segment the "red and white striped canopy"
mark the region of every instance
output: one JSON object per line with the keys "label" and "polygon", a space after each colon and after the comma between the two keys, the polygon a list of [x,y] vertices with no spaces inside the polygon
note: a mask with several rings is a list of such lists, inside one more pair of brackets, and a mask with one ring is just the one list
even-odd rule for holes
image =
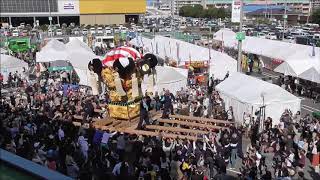
{"label": "red and white striped canopy", "polygon": [[142,54],[135,49],[131,47],[123,46],[121,47],[115,48],[109,51],[106,55],[106,56],[102,62],[103,66],[109,66],[109,67],[113,66],[113,62],[117,59],[121,58],[122,57],[127,57],[132,58],[135,62],[135,60],[140,59],[142,58]]}

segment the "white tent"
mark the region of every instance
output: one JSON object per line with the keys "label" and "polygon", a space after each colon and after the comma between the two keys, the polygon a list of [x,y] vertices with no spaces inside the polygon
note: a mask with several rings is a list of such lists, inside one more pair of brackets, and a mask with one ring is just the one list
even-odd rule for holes
{"label": "white tent", "polygon": [[216,53],[218,54],[214,56],[217,58],[211,60],[210,69],[210,77],[212,73],[213,74],[215,79],[223,79],[227,73],[228,72],[232,75],[233,73],[237,71],[237,61],[234,60],[234,59],[227,55],[223,53],[217,53],[217,51],[215,51],[214,54]]}
{"label": "white tent", "polygon": [[[281,116],[285,109],[290,109],[293,114],[300,110],[301,100],[295,96],[286,91],[280,87],[250,76],[245,75],[237,72],[218,85],[216,87],[225,103],[225,107],[228,109],[232,105],[234,113],[235,121],[242,124],[243,119],[243,115],[246,111],[246,113],[254,114],[261,106],[265,105],[266,107],[265,111],[266,117],[271,117],[273,120],[273,124],[278,124]],[[264,102],[262,101],[264,96]]]}
{"label": "white tent", "polygon": [[[160,92],[164,89],[166,89],[170,90],[170,92],[175,94],[178,91],[183,87],[184,89],[187,85],[187,80],[188,70],[184,69],[171,67],[167,66],[156,66],[155,85],[153,89],[154,89],[154,94],[156,91]],[[141,86],[142,87],[142,91],[145,92],[148,88],[150,85],[148,79],[148,78],[144,78],[144,79]],[[151,77],[153,76],[149,76],[149,79]]]}
{"label": "white tent", "polygon": [[36,62],[49,62],[57,60],[68,60],[68,53],[65,44],[55,39],[51,39],[41,50],[41,51],[36,53]]}
{"label": "white tent", "polygon": [[215,77],[222,79],[229,70],[230,75],[234,72],[236,72],[237,64],[236,60],[226,54],[213,50],[214,49],[209,50],[208,48],[195,45],[190,43],[175,39],[162,36],[155,36],[149,44],[144,47],[147,49],[158,56],[163,59],[168,58],[176,60],[180,62],[179,65],[183,65],[187,62],[192,61],[208,61],[210,64],[210,74],[214,74]]}
{"label": "white tent", "polygon": [[307,61],[300,60],[296,60],[294,61],[290,61],[284,62],[281,64],[276,68],[273,70],[276,72],[282,73],[287,76],[291,76],[298,77],[300,74],[309,69],[312,67],[312,64],[305,62]]}
{"label": "white tent", "polygon": [[[296,60],[297,58],[302,59],[308,58],[312,51],[312,47],[310,46],[304,45],[285,42],[255,37],[250,36],[246,36],[242,43],[242,47],[244,52],[255,54],[271,58],[283,60],[284,61],[288,61],[294,59]],[[222,29],[214,34],[214,40],[223,42],[223,46],[230,48],[237,49],[238,42],[236,39],[236,33],[228,29]],[[316,52],[320,52],[320,48],[316,47],[315,50]]]}
{"label": "white tent", "polygon": [[66,45],[61,42],[54,39],[50,40],[45,47],[43,47],[41,51],[37,54],[37,59],[36,57],[37,62],[50,62],[58,60],[62,60],[69,61],[72,65],[77,73],[80,79],[80,85],[89,85],[88,83],[88,79],[87,75],[89,70],[88,68],[88,64],[91,60],[95,58],[99,58],[93,52],[86,44],[78,39],[74,38],[76,39],[73,39],[68,43]]}
{"label": "white tent", "polygon": [[71,41],[66,44],[66,47],[69,52],[69,50],[73,51],[76,50],[81,51],[83,50],[89,52],[93,52],[91,48],[85,43],[77,38],[73,38]]}
{"label": "white tent", "polygon": [[3,82],[7,82],[7,79],[10,72],[13,74],[14,74],[17,70],[19,74],[22,73],[24,68],[27,70],[28,70],[28,64],[25,62],[12,56],[8,55],[0,54],[0,65],[1,73],[4,77],[4,78]]}
{"label": "white tent", "polygon": [[309,69],[300,74],[299,77],[303,79],[318,83],[320,83],[320,71],[318,70],[314,67],[313,67]]}

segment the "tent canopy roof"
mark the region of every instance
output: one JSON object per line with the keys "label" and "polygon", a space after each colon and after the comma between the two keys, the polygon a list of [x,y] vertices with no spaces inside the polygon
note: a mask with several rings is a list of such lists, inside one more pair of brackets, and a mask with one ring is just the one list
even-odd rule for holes
{"label": "tent canopy roof", "polygon": [[[256,37],[246,36],[245,40],[243,40],[243,51],[250,53],[264,56],[285,61],[297,59],[305,59],[311,57],[313,47],[311,46],[304,45],[285,42],[279,41],[260,38]],[[219,41],[223,41],[224,46],[231,48],[236,48],[238,43],[236,39],[236,33],[228,29],[222,29],[214,34],[214,39]],[[320,52],[320,48],[315,47],[316,56],[319,56]]]}
{"label": "tent canopy roof", "polygon": [[0,58],[1,68],[11,68],[24,67],[28,67],[28,64],[25,62],[19,59],[9,55],[1,54],[0,53]]}
{"label": "tent canopy roof", "polygon": [[263,81],[259,79],[236,72],[231,76],[216,86],[217,90],[226,95],[241,102],[251,104],[263,104],[263,100],[262,97],[264,97],[264,101],[265,105],[281,102],[288,102],[297,101],[300,99],[293,95],[276,85]]}

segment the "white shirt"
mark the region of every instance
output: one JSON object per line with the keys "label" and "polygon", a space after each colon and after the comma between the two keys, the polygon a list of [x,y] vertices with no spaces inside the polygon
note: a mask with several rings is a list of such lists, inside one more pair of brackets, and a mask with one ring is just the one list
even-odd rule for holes
{"label": "white shirt", "polygon": [[116,132],[112,133],[110,133],[104,132],[102,138],[101,143],[107,144],[111,136],[112,137],[115,133],[116,135]]}
{"label": "white shirt", "polygon": [[64,131],[60,128],[59,127],[58,134],[59,140],[62,140],[64,137]]}

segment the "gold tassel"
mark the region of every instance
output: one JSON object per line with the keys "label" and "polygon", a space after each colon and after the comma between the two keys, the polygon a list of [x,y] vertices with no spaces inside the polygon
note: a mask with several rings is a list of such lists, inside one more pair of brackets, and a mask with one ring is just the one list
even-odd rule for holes
{"label": "gold tassel", "polygon": [[122,83],[118,73],[114,73],[114,78],[115,78],[114,82],[115,80],[115,85],[117,93],[121,96],[125,96],[126,94],[126,93],[123,88],[122,85]]}
{"label": "gold tassel", "polygon": [[138,80],[135,73],[133,74],[132,75],[132,97],[135,98],[139,96],[139,89]]}

